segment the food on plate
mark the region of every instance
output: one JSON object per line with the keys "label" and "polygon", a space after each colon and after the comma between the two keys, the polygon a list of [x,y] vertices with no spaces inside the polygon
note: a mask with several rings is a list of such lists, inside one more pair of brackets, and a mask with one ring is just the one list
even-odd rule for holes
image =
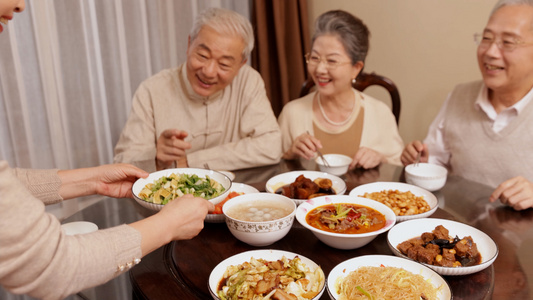
{"label": "food on plate", "polygon": [[399,251],[410,258],[420,262],[432,265],[448,267],[463,267],[476,265],[480,264],[482,259],[476,244],[469,235],[461,239],[457,237],[453,238],[449,236],[449,231],[443,225],[439,225],[431,232],[425,232],[420,236],[400,243],[397,247]]}
{"label": "food on plate", "polygon": [[258,200],[249,202],[241,203],[233,206],[226,211],[226,215],[230,217],[241,221],[252,222],[262,222],[271,221],[275,220],[280,219],[289,215],[293,212],[295,206],[291,206],[278,202],[273,202],[269,200]]}
{"label": "food on plate", "polygon": [[321,286],[325,279],[323,272],[318,266],[314,271],[304,264],[298,256],[290,260],[284,256],[279,260],[273,261],[251,258],[250,262],[245,262],[239,265],[232,265],[227,268],[217,288],[217,294],[219,298],[223,300],[236,299],[252,299],[256,300],[265,299],[310,299],[319,294]]}
{"label": "food on plate", "polygon": [[437,299],[437,289],[421,275],[412,273],[401,268],[393,267],[374,267],[369,266],[365,267],[361,267],[351,272],[345,277],[338,277],[335,283],[335,287],[340,300],[365,299]]}
{"label": "food on plate", "polygon": [[139,197],[145,201],[157,204],[166,204],[176,198],[188,194],[193,194],[194,196],[203,198],[208,200],[221,195],[226,189],[218,182],[207,175],[203,178],[195,174],[181,174],[173,173],[169,175],[161,177],[153,182],[146,185],[139,194]]}
{"label": "food on plate", "polygon": [[233,198],[245,194],[242,192],[237,192],[233,191],[228,194],[228,196],[222,201],[215,205],[215,209],[213,213],[214,214],[221,214],[223,213],[222,208],[225,203],[229,200]]}
{"label": "food on plate", "polygon": [[334,203],[336,204],[331,204],[320,206],[310,211],[306,216],[306,221],[309,225],[322,230],[335,233],[356,234],[371,232],[381,229],[386,225],[386,219],[384,215],[376,210],[366,206],[348,203]]}
{"label": "food on plate", "polygon": [[412,215],[423,213],[429,211],[431,208],[423,197],[420,197],[415,195],[409,191],[405,192],[401,192],[397,190],[383,190],[379,192],[367,193],[363,195],[359,195],[359,196],[375,200],[380,202],[386,205],[392,209],[397,216],[401,216]]}
{"label": "food on plate", "polygon": [[293,183],[283,186],[276,191],[276,193],[281,194],[287,197],[294,199],[309,199],[315,197],[326,195],[332,195],[337,194],[332,187],[332,181],[327,178],[318,178],[313,181],[303,175],[299,175]]}

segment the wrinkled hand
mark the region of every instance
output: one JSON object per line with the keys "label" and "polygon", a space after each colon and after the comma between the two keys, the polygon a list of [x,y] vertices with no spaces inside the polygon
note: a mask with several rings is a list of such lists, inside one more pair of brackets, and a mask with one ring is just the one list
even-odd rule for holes
{"label": "wrinkled hand", "polygon": [[405,146],[403,151],[401,155],[401,161],[404,166],[414,163],[419,152],[421,152],[420,162],[428,162],[429,152],[427,146],[420,141],[416,140]]}
{"label": "wrinkled hand", "polygon": [[512,207],[516,210],[521,210],[533,207],[533,183],[521,176],[518,176],[502,182],[491,195],[489,199],[490,202],[494,202],[498,199],[504,204],[508,205]]}
{"label": "wrinkled hand", "polygon": [[357,168],[370,169],[375,167],[385,161],[384,156],[380,153],[372,149],[364,147],[361,147],[354,156],[354,157],[349,167],[350,170]]}
{"label": "wrinkled hand", "polygon": [[191,148],[191,144],[183,140],[188,136],[187,132],[176,129],[168,129],[163,131],[157,141],[156,148],[156,165],[158,170],[165,169],[171,167],[174,162],[178,162],[179,167],[187,167],[186,150]]}
{"label": "wrinkled hand", "polygon": [[133,197],[131,189],[134,182],[139,178],[145,178],[150,174],[130,164],[111,164],[97,167],[91,169],[95,171],[96,178],[95,183],[95,190],[96,194],[103,195],[116,198]]}
{"label": "wrinkled hand", "polygon": [[179,240],[190,239],[196,236],[203,228],[204,224],[204,220],[207,214],[214,211],[214,204],[202,198],[191,196],[193,195],[184,195],[166,204],[160,212],[158,212],[158,218],[164,218],[162,222],[165,226],[164,230],[170,230],[172,240]]}
{"label": "wrinkled hand", "polygon": [[315,158],[317,150],[321,149],[322,147],[321,141],[308,133],[304,133],[296,138],[293,143],[289,151],[293,155],[289,155],[291,160],[297,157],[302,157],[309,160]]}

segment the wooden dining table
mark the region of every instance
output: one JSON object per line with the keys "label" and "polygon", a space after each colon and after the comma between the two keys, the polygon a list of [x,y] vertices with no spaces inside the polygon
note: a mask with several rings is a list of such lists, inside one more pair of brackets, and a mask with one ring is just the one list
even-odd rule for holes
{"label": "wooden dining table", "polygon": [[[130,299],[212,299],[208,289],[208,279],[211,271],[218,263],[231,256],[245,251],[263,249],[278,249],[303,255],[320,265],[326,275],[338,264],[346,260],[364,255],[393,255],[387,243],[386,234],[382,234],[365,246],[351,250],[341,250],[330,247],[321,242],[308,230],[295,221],[287,236],[272,245],[261,247],[250,246],[234,238],[224,223],[205,223],[204,229],[194,238],[190,240],[172,242],[145,256],[139,264],[128,272],[130,286],[126,285],[124,276],[114,281],[121,280],[122,292],[131,292]],[[454,176],[448,176],[446,184],[441,190],[433,192],[439,201],[439,209],[430,217],[455,220],[477,228],[489,235],[498,245],[499,254],[495,262],[487,268],[474,274],[459,276],[443,276],[451,288],[454,299],[531,299],[530,289],[533,285],[533,255],[529,254],[533,240],[533,210],[516,211],[499,203],[492,203],[488,201],[492,188]],[[385,164],[370,170],[356,170],[340,176],[347,184],[346,194],[358,185],[379,181],[404,181],[403,168]],[[293,161],[282,161],[278,165],[234,171],[236,176],[234,181],[249,184],[261,191],[265,191],[265,184],[268,179],[278,174],[296,170],[305,170],[300,163]],[[155,213],[142,207],[130,199],[119,199],[111,209],[116,211],[105,213],[127,215],[131,218],[143,218]],[[85,219],[98,218],[92,213],[87,213],[84,218],[79,216],[74,219]],[[326,290],[320,299],[330,299]],[[91,299],[89,293],[85,292],[85,298]],[[109,204],[97,203],[96,207]],[[99,295],[93,290],[91,295]],[[108,289],[113,282],[107,283]]]}

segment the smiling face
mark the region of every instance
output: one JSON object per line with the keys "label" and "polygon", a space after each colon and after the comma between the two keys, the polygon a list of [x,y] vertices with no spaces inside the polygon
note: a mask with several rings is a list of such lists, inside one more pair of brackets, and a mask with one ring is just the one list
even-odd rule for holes
{"label": "smiling face", "polygon": [[0,33],[3,32],[3,28],[2,24],[7,25],[8,21],[12,19],[15,12],[21,12],[24,10],[25,6],[24,0],[0,0]]}
{"label": "smiling face", "polygon": [[522,45],[518,44],[514,50],[510,51],[502,51],[494,42],[488,47],[479,46],[477,52],[478,62],[483,78],[485,84],[492,92],[492,96],[505,95],[512,95],[516,102],[523,97],[533,86],[533,45],[529,44],[533,42],[533,7],[528,5],[508,5],[500,8],[490,17],[483,34],[493,39],[497,42],[513,42],[526,43]]}
{"label": "smiling face", "polygon": [[[325,96],[333,96],[351,90],[351,83],[361,70],[363,66],[363,62],[358,62],[352,65],[348,54],[345,49],[344,45],[340,42],[337,36],[331,35],[323,35],[316,38],[313,44],[310,55],[321,59],[321,62],[317,64],[308,64],[308,71],[316,84],[318,92]],[[332,68],[328,68],[325,62],[332,64],[338,63],[336,67]]]}
{"label": "smiling face", "polygon": [[209,26],[204,26],[194,40],[189,40],[187,52],[187,77],[194,91],[199,95],[205,97],[210,96],[226,87],[233,79],[246,61],[243,57],[243,52],[245,45],[241,37],[229,35],[224,35],[217,32]]}

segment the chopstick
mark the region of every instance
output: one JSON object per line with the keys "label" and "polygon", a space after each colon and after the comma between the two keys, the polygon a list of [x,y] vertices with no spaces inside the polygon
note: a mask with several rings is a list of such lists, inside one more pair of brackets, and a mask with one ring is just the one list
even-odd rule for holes
{"label": "chopstick", "polygon": [[421,151],[417,153],[417,156],[414,164],[416,168],[418,166],[421,156]]}
{"label": "chopstick", "polygon": [[[327,161],[323,155],[320,150],[316,149],[318,150],[316,150],[319,156],[322,160],[325,166],[329,168],[330,167],[331,167],[329,163]],[[309,135],[311,135],[309,131],[307,131],[305,132]]]}
{"label": "chopstick", "polygon": [[319,156],[322,160],[324,162],[325,166],[329,168],[330,166],[329,164],[321,152],[317,149],[317,152]]}

